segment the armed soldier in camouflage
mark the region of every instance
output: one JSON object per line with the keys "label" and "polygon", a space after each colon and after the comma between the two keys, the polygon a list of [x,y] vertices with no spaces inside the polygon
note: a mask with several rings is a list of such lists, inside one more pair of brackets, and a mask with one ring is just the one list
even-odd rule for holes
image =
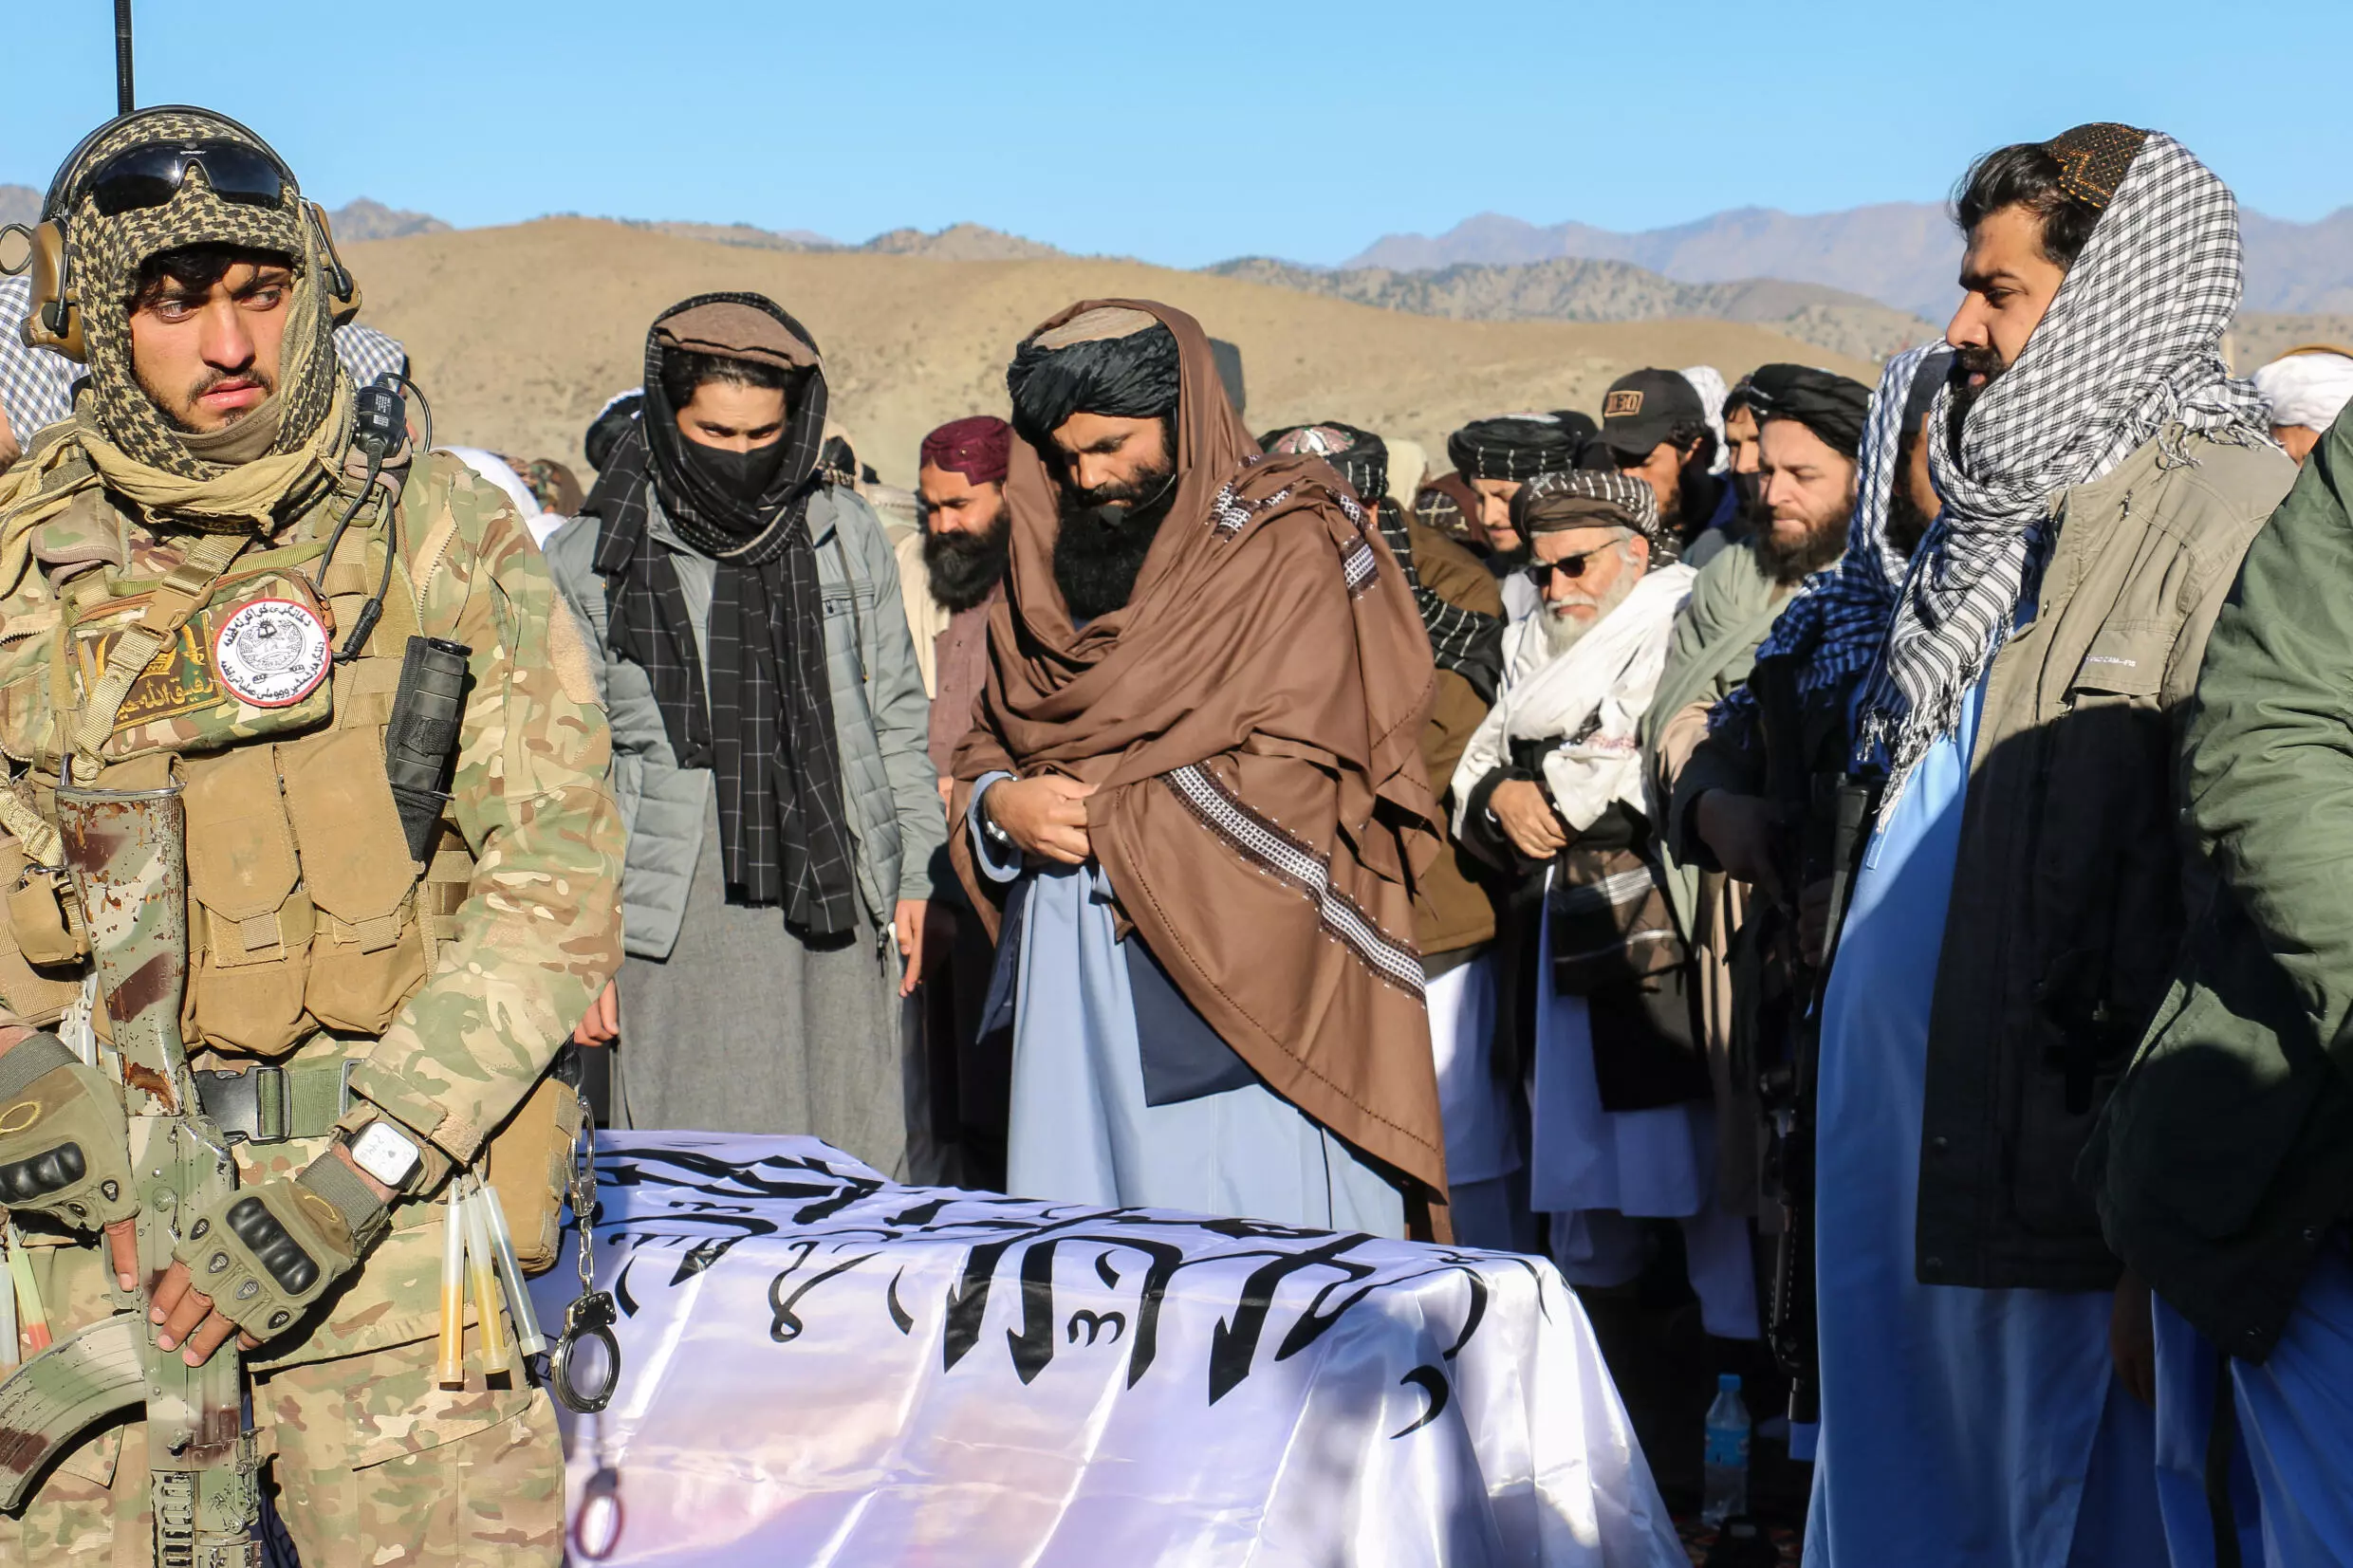
{"label": "armed soldier in camouflage", "polygon": [[[526,1252],[551,1245],[559,1176],[580,1108],[549,1064],[619,961],[621,825],[605,783],[610,743],[584,648],[510,504],[451,458],[354,438],[356,393],[328,343],[357,294],[283,162],[247,130],[209,112],[165,108],[111,121],[75,151],[51,192],[35,324],[89,368],[75,408],[0,485],[0,1196],[51,1336],[144,1310],[139,1354],[204,1364],[236,1334],[277,1506],[307,1563],[556,1562],[563,1525],[561,1454],[546,1393],[467,1361],[463,1387],[442,1386],[433,1342],[451,1174],[472,1167],[497,1188]],[[139,1252],[159,1207],[121,1141],[172,1090],[108,1041],[142,999],[84,985],[99,930],[70,895],[58,831],[60,783],[122,791],[181,785],[187,850],[185,1041],[197,1100],[234,1149],[236,1191],[167,1216],[176,1254]],[[147,1445],[137,1423],[75,1445],[16,1517],[0,1516],[0,1564],[145,1560],[151,1538]],[[428,645],[464,659],[464,703],[446,798],[396,792],[384,758],[405,665]]]}

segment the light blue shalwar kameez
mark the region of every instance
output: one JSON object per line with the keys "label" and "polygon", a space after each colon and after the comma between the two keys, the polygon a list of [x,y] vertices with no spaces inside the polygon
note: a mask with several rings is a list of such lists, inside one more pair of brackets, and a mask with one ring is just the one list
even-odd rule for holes
{"label": "light blue shalwar kameez", "polygon": [[1016,963],[1008,1186],[1013,1196],[1118,1207],[1148,1207],[1398,1237],[1406,1233],[1399,1191],[1356,1157],[1349,1146],[1267,1088],[1255,1084],[1170,1104],[1147,1105],[1130,974],[1117,936],[1110,882],[1099,864],[1028,866],[983,830],[982,802],[990,786],[1010,775],[994,774],[978,781],[965,824],[981,872],[1000,885],[1028,878]]}
{"label": "light blue shalwar kameez", "polygon": [[1959,846],[1962,808],[1983,696],[1982,683],[1969,697],[1959,729],[1927,751],[1868,848],[1825,996],[1818,1112],[1817,1282],[1824,1410],[1804,1557],[1810,1568],[2162,1568],[2166,1559],[2155,1491],[2152,1416],[2115,1377],[2108,1343],[2109,1293],[1921,1286],[1915,1276],[1915,1229],[1931,1007]]}
{"label": "light blue shalwar kameez", "polygon": [[[2353,1455],[2353,1262],[2341,1236],[2320,1253],[2283,1334],[2266,1361],[2232,1363],[2237,1430],[2232,1459],[2233,1513],[2244,1568],[2341,1568],[2353,1562],[2353,1486],[2347,1480],[2348,1455]],[[2158,1482],[2173,1568],[2209,1568],[2216,1561],[2204,1471],[2218,1374],[2215,1352],[2209,1341],[2160,1299],[2156,1305]]]}

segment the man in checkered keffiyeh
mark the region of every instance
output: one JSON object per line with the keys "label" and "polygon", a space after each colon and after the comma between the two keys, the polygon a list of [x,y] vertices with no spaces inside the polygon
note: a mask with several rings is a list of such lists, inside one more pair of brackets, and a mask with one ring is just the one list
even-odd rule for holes
{"label": "man in checkered keffiyeh", "polygon": [[[1819,999],[1810,1205],[1820,1424],[1806,1560],[1931,1568],[2168,1560],[2160,1484],[2195,1500],[2203,1491],[2208,1418],[2158,1398],[2150,1293],[2114,1252],[2119,1198],[2078,1178],[2136,1126],[2110,1099],[2161,1009],[2195,912],[2212,900],[2213,872],[2180,826],[2190,804],[2177,750],[2209,638],[2246,555],[2297,472],[2262,427],[2262,401],[2223,368],[2217,345],[2240,301],[2241,246],[2232,193],[2178,143],[2157,132],[2102,123],[1986,155],[1956,199],[1964,298],[1945,335],[1955,358],[1921,436],[1941,510],[1909,561],[1858,716],[1861,752],[1891,776],[1868,846],[1855,846],[1852,888]],[[2228,1162],[2192,1155],[2175,1166],[2217,1249],[2246,1210]],[[2263,1095],[2227,1057],[2191,1079],[2215,1121],[2242,1126]],[[2214,1546],[2202,1511],[2174,1559]],[[2192,1392],[2214,1389],[2211,1355]]]}
{"label": "man in checkered keffiyeh", "polygon": [[[1955,730],[1964,699],[2010,632],[2026,588],[2039,529],[2060,491],[2101,479],[2154,437],[2195,432],[2237,444],[2264,442],[2264,401],[2249,383],[2229,377],[2218,345],[2240,303],[2242,267],[2235,201],[2228,188],[2172,138],[2116,125],[2085,125],[2044,146],[2066,171],[2062,186],[2092,217],[2046,311],[2009,345],[1997,329],[1979,341],[1956,341],[1957,374],[1937,401],[1935,426],[1952,434],[1931,445],[1931,471],[1945,509],[1907,583],[1864,706],[1863,740],[1882,746],[1897,790],[1931,742]],[[1964,227],[2003,216],[1992,210],[1974,221],[1964,203]]]}

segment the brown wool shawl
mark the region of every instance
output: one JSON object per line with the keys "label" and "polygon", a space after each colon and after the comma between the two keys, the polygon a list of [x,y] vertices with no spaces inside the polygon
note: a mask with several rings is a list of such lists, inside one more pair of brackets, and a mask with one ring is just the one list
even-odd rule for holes
{"label": "brown wool shawl", "polygon": [[[1057,489],[1036,448],[1015,439],[1007,485],[1011,534],[1006,596],[991,613],[989,678],[975,726],[955,755],[954,821],[962,821],[974,782],[990,772],[1060,773],[1097,786],[1086,804],[1091,843],[1118,898],[1120,914],[1163,965],[1188,1000],[1278,1095],[1393,1171],[1417,1233],[1446,1235],[1443,1144],[1412,907],[1412,883],[1440,849],[1442,830],[1417,746],[1436,688],[1431,653],[1410,591],[1373,523],[1321,458],[1262,456],[1224,394],[1204,332],[1191,316],[1154,302],[1084,301],[1040,326],[1041,333],[1102,306],[1144,310],[1171,329],[1181,350],[1176,492],[1125,606],[1075,630],[1053,575]],[[993,929],[998,890],[975,875],[966,834],[951,836],[956,867]]]}

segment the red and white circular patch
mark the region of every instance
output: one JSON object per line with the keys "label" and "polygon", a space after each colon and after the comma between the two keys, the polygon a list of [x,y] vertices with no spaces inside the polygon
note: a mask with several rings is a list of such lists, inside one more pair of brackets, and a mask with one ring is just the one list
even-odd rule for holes
{"label": "red and white circular patch", "polygon": [[332,646],[324,623],[307,605],[286,599],[261,599],[243,604],[222,623],[213,640],[213,665],[224,687],[242,703],[258,708],[284,708],[304,700],[325,679],[332,667]]}

